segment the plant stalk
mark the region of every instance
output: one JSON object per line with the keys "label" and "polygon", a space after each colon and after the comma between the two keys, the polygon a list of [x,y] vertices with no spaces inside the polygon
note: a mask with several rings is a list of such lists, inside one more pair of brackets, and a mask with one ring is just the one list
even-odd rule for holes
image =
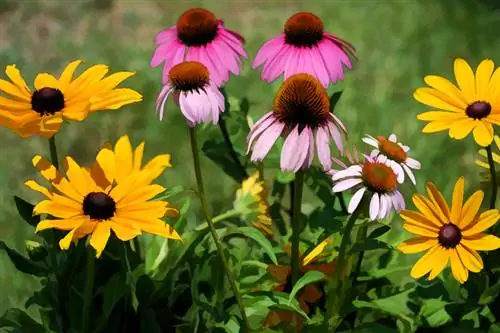
{"label": "plant stalk", "polygon": [[494,209],[495,208],[497,193],[498,188],[497,187],[497,183],[495,167],[495,163],[493,157],[492,149],[492,145],[488,145],[490,146],[486,147],[487,156],[489,167],[491,178],[491,183],[492,189],[490,201],[490,209]]}
{"label": "plant stalk", "polygon": [[56,169],[59,169],[59,165],[58,158],[57,149],[55,139],[55,135],[54,135],[48,139],[49,143],[50,155],[52,164],[53,164]]}
{"label": "plant stalk", "polygon": [[301,209],[302,199],[304,180],[304,171],[299,170],[296,174],[293,188],[292,213],[291,225],[292,229],[291,248],[291,258],[292,278],[291,276],[292,287],[298,281],[300,273],[300,266],[301,266],[299,253],[300,235],[302,230],[301,219]]}
{"label": "plant stalk", "polygon": [[82,333],[89,333],[90,315],[92,311],[93,299],[93,291],[95,275],[95,259],[94,255],[92,251],[88,251],[86,279],[85,283],[83,304],[82,317]]}

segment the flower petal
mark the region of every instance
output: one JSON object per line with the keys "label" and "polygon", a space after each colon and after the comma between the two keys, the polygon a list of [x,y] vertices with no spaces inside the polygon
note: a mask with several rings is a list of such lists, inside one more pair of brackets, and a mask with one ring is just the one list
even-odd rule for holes
{"label": "flower petal", "polygon": [[471,249],[479,251],[490,251],[495,250],[500,248],[500,238],[493,235],[483,234],[485,233],[481,233],[474,236],[468,237],[463,237],[460,243]]}
{"label": "flower petal", "polygon": [[452,201],[452,205],[450,214],[451,222],[455,224],[456,225],[458,225],[462,214],[462,210],[464,191],[464,181],[465,183],[464,177],[460,177],[457,181],[454,187]]}
{"label": "flower petal", "polygon": [[438,244],[437,238],[421,237],[416,237],[418,238],[413,238],[404,242],[400,243],[397,247],[400,251],[406,254],[410,254],[417,253],[427,250],[434,246]]}
{"label": "flower petal", "polygon": [[449,250],[451,265],[452,274],[457,281],[462,284],[468,279],[468,271],[467,269],[461,260],[456,250],[450,249],[452,250]]}
{"label": "flower petal", "polygon": [[411,271],[410,274],[413,278],[417,279],[423,276],[429,272],[433,268],[435,256],[438,252],[442,251],[441,245],[435,245],[423,256],[416,262]]}
{"label": "flower petal", "polygon": [[493,209],[484,212],[467,227],[462,230],[462,236],[473,236],[484,231],[488,229],[499,221],[500,215],[500,211],[497,209]]}
{"label": "flower petal", "polygon": [[473,102],[476,98],[475,89],[475,81],[474,74],[471,67],[469,65],[465,60],[461,58],[457,58],[454,62],[454,74],[458,85],[460,89],[466,98],[469,103]]}
{"label": "flower petal", "polygon": [[476,273],[482,270],[484,266],[482,259],[476,251],[472,250],[471,250],[460,244],[458,244],[456,248],[456,250],[462,262],[467,269],[472,272],[476,272]]}
{"label": "flower petal", "polygon": [[105,247],[110,236],[111,224],[106,222],[101,222],[103,223],[98,223],[94,231],[93,232],[89,242],[92,247],[96,250],[96,256],[98,259],[101,255]]}
{"label": "flower petal", "polygon": [[480,190],[474,193],[465,203],[463,207],[462,214],[460,221],[458,225],[461,230],[467,228],[471,224],[478,213],[480,207],[484,197],[484,192]]}

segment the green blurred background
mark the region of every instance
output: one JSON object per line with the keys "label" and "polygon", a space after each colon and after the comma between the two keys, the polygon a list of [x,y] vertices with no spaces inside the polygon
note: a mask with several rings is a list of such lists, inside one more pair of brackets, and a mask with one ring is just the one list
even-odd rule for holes
{"label": "green blurred background", "polygon": [[[355,71],[347,74],[347,79],[340,85],[330,88],[330,92],[346,89],[336,111],[349,128],[351,143],[357,143],[363,133],[386,136],[395,131],[401,140],[412,147],[412,156],[422,162],[423,170],[417,174],[418,190],[423,190],[424,181],[433,180],[448,196],[458,175],[466,174],[468,189],[478,186],[478,171],[474,164],[477,149],[470,138],[461,142],[451,141],[446,134],[422,135],[419,130],[424,126],[414,116],[427,108],[413,100],[412,91],[423,84],[422,76],[432,73],[451,77],[453,58],[463,56],[475,66],[486,56],[500,63],[500,16],[497,9],[488,2],[474,0],[452,1],[417,0],[295,1],[210,0],[205,1],[103,0],[84,1],[70,0],[0,0],[0,65],[16,64],[30,83],[38,72],[59,72],[70,60],[83,59],[88,65],[101,63],[110,65],[111,71],[132,70],[138,73],[126,83],[144,94],[144,102],[120,110],[95,114],[81,124],[66,124],[56,138],[60,154],[70,153],[82,162],[89,162],[103,143],[128,133],[135,145],[145,139],[147,157],[162,152],[172,153],[174,168],[166,172],[160,181],[170,186],[177,185],[194,186],[187,130],[180,113],[170,104],[165,122],[159,122],[154,113],[155,96],[160,88],[160,68],[152,69],[148,65],[154,49],[153,37],[163,28],[174,24],[177,16],[189,7],[205,7],[223,19],[227,27],[241,33],[246,39],[249,56],[253,57],[261,44],[267,39],[280,33],[285,19],[297,11],[312,11],[324,20],[326,30],[344,38],[356,46],[360,62]],[[20,139],[6,129],[0,129],[1,154],[0,159],[0,239],[25,254],[24,241],[33,237],[33,232],[17,216],[12,196],[17,195],[31,201],[39,198],[23,186],[23,181],[36,175],[30,161],[34,153],[48,154],[47,142],[40,138]],[[268,84],[259,80],[259,73],[250,69],[250,61],[246,61],[241,77],[232,77],[226,90],[236,98],[247,97],[251,104],[250,113],[254,119],[270,109],[273,96]],[[0,253],[0,315],[10,306],[22,306],[33,289],[38,287],[36,280],[17,272],[4,253]],[[236,184],[205,157],[203,163],[209,193],[218,193],[210,198],[216,210],[230,205]],[[279,83],[272,86],[273,91],[277,90]],[[307,194],[307,200],[316,200]],[[407,195],[413,190],[406,188]]]}

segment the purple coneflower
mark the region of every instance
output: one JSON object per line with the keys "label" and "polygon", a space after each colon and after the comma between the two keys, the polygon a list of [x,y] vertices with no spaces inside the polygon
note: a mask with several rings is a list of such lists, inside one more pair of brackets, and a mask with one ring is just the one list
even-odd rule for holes
{"label": "purple coneflower", "polygon": [[324,25],[321,19],[312,13],[299,12],[289,18],[286,22],[282,34],[266,42],[260,49],[252,65],[254,69],[264,64],[261,78],[268,82],[272,82],[284,72],[285,79],[297,73],[308,73],[318,78],[324,87],[344,78],[344,71],[343,64],[351,70],[352,64],[349,57],[356,58],[354,47],[344,40],[324,31]]}
{"label": "purple coneflower", "polygon": [[186,11],[178,19],[176,25],[161,31],[156,37],[155,42],[157,46],[151,62],[151,67],[156,67],[164,62],[163,75],[163,84],[167,83],[170,70],[173,66],[185,60],[201,62],[206,66],[211,74],[213,81],[218,87],[229,79],[229,72],[239,76],[241,64],[241,57],[248,58],[243,46],[244,40],[240,35],[225,28],[223,22],[212,13],[204,9],[194,8]]}
{"label": "purple coneflower", "polygon": [[308,74],[297,74],[290,77],[284,82],[275,96],[273,110],[264,115],[252,128],[247,139],[248,146],[247,153],[252,150],[251,161],[259,161],[264,158],[280,136],[286,136],[281,154],[280,166],[283,171],[296,171],[310,167],[314,156],[314,147],[315,141],[319,160],[326,171],[331,168],[331,152],[329,144],[332,137],[341,154],[343,146],[341,132],[347,134],[346,128],[338,118],[330,112],[330,101],[326,91],[319,81],[314,77]]}
{"label": "purple coneflower", "polygon": [[219,120],[219,114],[224,111],[224,97],[217,87],[212,81],[208,69],[201,63],[188,61],[177,64],[170,69],[167,82],[159,94],[156,103],[156,111],[159,116],[160,120],[163,120],[164,108],[169,97],[172,93],[175,101],[179,106],[190,127],[194,127],[196,124],[209,122],[211,120],[213,124],[217,124]]}

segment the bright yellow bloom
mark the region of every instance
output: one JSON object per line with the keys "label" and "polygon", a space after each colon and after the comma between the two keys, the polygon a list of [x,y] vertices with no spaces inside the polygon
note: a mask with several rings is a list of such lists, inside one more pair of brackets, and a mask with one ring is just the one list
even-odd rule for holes
{"label": "bright yellow bloom", "polygon": [[463,139],[472,132],[477,144],[484,147],[489,145],[493,140],[494,130],[492,125],[500,125],[500,72],[498,68],[494,71],[495,64],[491,59],[482,60],[475,73],[464,59],[459,58],[454,61],[454,72],[458,87],[448,80],[442,77],[434,75],[425,76],[424,80],[429,87],[419,88],[414,92],[414,98],[418,101],[431,107],[438,109],[438,111],[430,111],[418,115],[417,119],[430,122],[423,129],[423,133],[430,133],[449,130],[449,136],[457,140]]}
{"label": "bright yellow bloom", "polygon": [[34,207],[34,214],[48,214],[56,218],[40,221],[35,232],[52,228],[69,231],[59,244],[64,251],[70,247],[71,241],[90,235],[90,244],[95,250],[98,258],[104,249],[112,231],[119,240],[128,241],[145,232],[179,240],[180,236],[175,230],[161,219],[165,217],[178,217],[178,210],[165,201],[149,201],[154,197],[165,191],[165,187],[152,183],[164,170],[169,164],[169,155],[162,155],[153,159],[141,169],[140,160],[142,159],[143,143],[136,149],[134,154],[127,147],[128,138],[122,137],[117,144],[114,151],[104,147],[98,154],[95,163],[89,168],[82,168],[69,156],[64,159],[65,176],[61,175],[48,161],[39,156],[33,157],[33,164],[45,179],[51,183],[53,190],[49,190],[33,180],[29,180],[25,183],[29,188],[45,195],[47,199],[40,202]]}
{"label": "bright yellow bloom", "polygon": [[233,207],[241,212],[244,219],[250,219],[254,227],[262,231],[266,236],[271,237],[273,234],[272,221],[269,215],[269,206],[267,202],[267,190],[263,181],[259,181],[259,172],[256,172],[250,177],[244,180],[241,185],[241,188],[236,191],[236,199]]}
{"label": "bright yellow bloom", "polygon": [[142,95],[131,89],[125,88],[115,88],[122,82],[136,73],[133,72],[119,72],[105,77],[109,70],[107,65],[95,65],[86,70],[80,75],[73,79],[76,69],[83,61],[77,60],[70,63],[63,71],[59,78],[47,73],[39,73],[34,80],[34,92],[28,87],[20,72],[15,65],[7,65],[5,73],[11,82],[0,79],[0,91],[8,95],[8,97],[0,96],[0,125],[11,129],[22,137],[29,137],[35,135],[40,135],[47,138],[51,137],[59,131],[64,119],[79,121],[85,120],[90,112],[102,110],[114,110],[131,103],[142,101]]}
{"label": "bright yellow bloom", "polygon": [[408,231],[419,236],[400,244],[398,248],[404,253],[417,253],[428,250],[426,254],[418,260],[411,270],[411,276],[417,279],[429,273],[428,279],[432,280],[438,276],[450,261],[452,273],[455,279],[461,283],[467,281],[469,272],[480,272],[483,268],[483,262],[477,251],[490,251],[500,248],[500,238],[483,233],[487,229],[497,223],[500,217],[500,210],[492,209],[479,214],[479,210],[484,196],[483,191],[476,191],[464,204],[464,178],[460,177],[454,187],[452,202],[450,209],[443,196],[433,183],[428,183],[426,187],[429,198],[419,194],[413,196],[413,202],[418,211],[404,210],[400,214],[405,221],[403,227]]}

